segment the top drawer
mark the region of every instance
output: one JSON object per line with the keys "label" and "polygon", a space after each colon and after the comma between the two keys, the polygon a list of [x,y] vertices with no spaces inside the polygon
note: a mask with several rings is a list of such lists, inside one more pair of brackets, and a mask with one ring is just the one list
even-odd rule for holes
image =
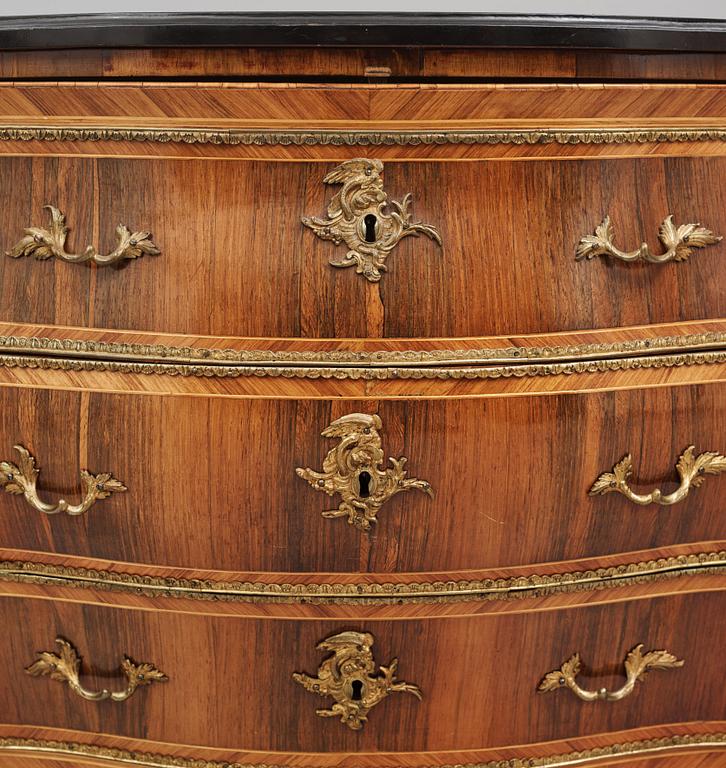
{"label": "top drawer", "polygon": [[[432,162],[310,162],[260,162],[247,160],[5,157],[0,160],[2,178],[13,180],[0,191],[0,232],[5,250],[12,250],[27,227],[46,228],[15,251],[30,255],[0,259],[0,321],[241,337],[459,337],[537,333],[717,318],[726,315],[726,243],[716,242],[694,249],[687,260],[630,262],[595,251],[592,259],[575,260],[578,243],[608,216],[615,230],[614,246],[635,251],[647,240],[651,256],[666,250],[658,241],[659,225],[670,214],[676,225],[700,222],[717,235],[726,234],[726,202],[720,181],[726,174],[726,158],[671,158]],[[83,254],[89,243],[105,254],[116,249],[115,230],[120,221],[134,231],[150,230],[161,253],[100,268],[33,257],[48,255],[46,238],[53,235],[50,213],[42,208],[52,204],[67,216],[66,252]],[[403,202],[410,193],[412,220],[435,227],[402,238],[394,201]],[[327,220],[327,210],[342,211],[328,230],[319,222],[316,233],[302,223],[302,216]],[[699,239],[695,233],[678,248],[679,258]],[[377,283],[375,262],[388,267]],[[355,256],[349,256],[354,239],[361,241]],[[349,245],[324,240],[337,235]]]}

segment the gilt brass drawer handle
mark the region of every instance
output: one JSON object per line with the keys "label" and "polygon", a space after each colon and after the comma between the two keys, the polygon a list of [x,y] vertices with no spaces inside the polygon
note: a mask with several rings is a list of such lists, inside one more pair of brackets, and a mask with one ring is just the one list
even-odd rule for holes
{"label": "gilt brass drawer handle", "polygon": [[359,158],[343,162],[324,177],[323,183],[331,185],[342,185],[342,189],[332,197],[327,209],[328,219],[303,216],[302,223],[322,239],[332,241],[336,246],[344,242],[349,249],[346,255],[337,260],[331,260],[330,265],[337,267],[349,267],[355,265],[357,273],[362,275],[371,282],[378,282],[386,268],[386,259],[402,238],[424,234],[441,246],[442,241],[438,229],[434,226],[412,221],[412,213],[408,210],[412,199],[411,193],[405,195],[401,203],[389,199],[383,188],[383,164],[378,160]]}
{"label": "gilt brass drawer handle", "polygon": [[676,227],[673,221],[673,216],[669,215],[662,223],[659,230],[659,238],[666,250],[663,254],[652,254],[647,243],[642,243],[637,250],[629,252],[620,251],[614,244],[615,232],[608,215],[596,229],[594,235],[585,236],[580,240],[576,250],[576,260],[591,259],[597,256],[607,256],[627,262],[643,261],[654,263],[665,263],[671,261],[687,261],[694,248],[702,248],[718,242],[723,239],[699,224],[686,224]]}
{"label": "gilt brass drawer handle", "polygon": [[116,229],[117,245],[113,251],[106,255],[98,253],[94,246],[90,245],[80,254],[70,254],[65,251],[65,245],[68,229],[65,225],[65,216],[55,207],[48,205],[43,207],[51,212],[51,226],[49,230],[41,227],[31,227],[25,230],[25,236],[5,255],[15,258],[26,256],[33,256],[40,261],[55,258],[71,263],[81,263],[90,261],[99,266],[113,265],[145,255],[159,255],[160,251],[151,238],[151,233],[145,231],[131,232],[124,224],[119,224]]}
{"label": "gilt brass drawer handle", "polygon": [[127,684],[125,690],[113,692],[105,689],[94,692],[84,688],[80,682],[80,657],[72,645],[59,636],[56,641],[60,649],[59,655],[49,652],[37,652],[38,659],[25,670],[30,676],[48,676],[54,680],[67,683],[74,692],[84,699],[91,701],[100,701],[109,699],[116,702],[122,702],[129,698],[139,687],[149,685],[155,682],[164,682],[168,680],[167,676],[153,665],[148,663],[136,664],[125,656],[120,666],[127,680]]}
{"label": "gilt brass drawer handle", "polygon": [[418,686],[396,680],[398,660],[394,658],[388,666],[380,666],[378,673],[371,649],[374,642],[373,636],[369,633],[347,631],[329,637],[317,645],[317,650],[333,652],[319,666],[317,678],[303,673],[293,673],[292,678],[310,692],[333,698],[335,702],[330,709],[317,709],[319,717],[337,717],[352,730],[360,730],[366,721],[368,712],[393,692],[409,692],[421,701],[422,694]]}
{"label": "gilt brass drawer handle", "polygon": [[0,462],[0,483],[7,493],[24,496],[25,500],[35,509],[48,515],[64,512],[72,516],[83,515],[97,500],[106,498],[115,492],[123,492],[128,489],[109,473],[92,474],[85,470],[81,470],[81,479],[85,489],[85,496],[79,505],[73,505],[63,499],[54,504],[45,503],[39,498],[36,486],[39,470],[36,466],[34,457],[21,445],[14,445],[15,450],[21,455],[18,465],[8,461]]}
{"label": "gilt brass drawer handle", "polygon": [[354,413],[342,417],[331,423],[322,433],[323,437],[337,438],[341,441],[330,450],[323,461],[323,472],[318,472],[309,468],[297,468],[295,472],[315,489],[329,495],[340,494],[343,500],[337,509],[323,512],[323,518],[347,517],[348,523],[363,531],[368,531],[377,520],[377,514],[384,503],[397,493],[414,489],[421,490],[433,498],[433,492],[429,483],[423,480],[406,478],[407,472],[404,468],[406,457],[390,458],[391,468],[382,469],[384,458],[379,431],[383,425],[379,415]]}
{"label": "gilt brass drawer handle", "polygon": [[589,495],[594,496],[614,492],[620,493],[633,502],[640,505],[656,504],[668,506],[678,503],[686,497],[692,487],[700,487],[706,474],[717,475],[726,471],[726,457],[715,452],[705,452],[694,457],[694,445],[690,445],[681,455],[675,467],[680,478],[680,485],[673,493],[665,494],[658,488],[647,494],[637,494],[629,487],[628,482],[633,472],[631,453],[627,455],[613,467],[613,471],[601,474],[589,490]]}
{"label": "gilt brass drawer handle", "polygon": [[562,665],[560,669],[548,673],[539,685],[538,690],[542,692],[549,692],[565,687],[569,688],[576,696],[584,701],[590,702],[598,700],[611,701],[619,701],[632,693],[638,681],[642,681],[649,670],[678,668],[683,666],[684,662],[665,650],[659,650],[642,653],[643,644],[639,644],[629,652],[624,663],[626,682],[621,688],[611,692],[605,688],[594,691],[589,691],[580,687],[576,680],[581,668],[580,654],[575,654]]}

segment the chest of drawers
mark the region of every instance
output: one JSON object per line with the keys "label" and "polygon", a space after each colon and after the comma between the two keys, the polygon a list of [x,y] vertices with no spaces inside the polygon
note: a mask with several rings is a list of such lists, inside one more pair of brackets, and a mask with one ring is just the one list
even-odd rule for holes
{"label": "chest of drawers", "polygon": [[11,20],[0,23],[0,197],[0,529],[0,767],[124,765],[194,768],[403,766],[709,768],[726,767],[726,478],[726,44],[726,26],[717,23],[464,17],[352,18],[177,17]]}

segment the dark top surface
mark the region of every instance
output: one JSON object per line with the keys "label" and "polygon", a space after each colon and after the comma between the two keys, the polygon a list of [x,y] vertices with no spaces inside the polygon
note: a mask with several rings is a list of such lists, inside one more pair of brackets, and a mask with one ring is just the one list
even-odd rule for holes
{"label": "dark top surface", "polygon": [[350,14],[346,13],[266,14],[186,14],[119,14],[7,17],[0,18],[0,49],[18,50],[80,48],[215,46],[374,46],[543,47],[686,51],[726,51],[726,21],[609,17],[452,14]]}

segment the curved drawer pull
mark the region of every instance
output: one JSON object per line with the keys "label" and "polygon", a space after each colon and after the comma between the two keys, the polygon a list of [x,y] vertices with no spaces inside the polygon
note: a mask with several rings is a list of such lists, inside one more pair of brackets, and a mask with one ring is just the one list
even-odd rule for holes
{"label": "curved drawer pull", "polygon": [[[402,238],[424,234],[441,246],[442,241],[438,229],[434,226],[413,221],[409,207],[412,197],[410,193],[405,195],[401,203],[389,199],[383,188],[383,165],[381,161],[361,158],[344,161],[324,177],[323,183],[331,185],[342,185],[342,189],[332,197],[327,210],[328,218],[302,217],[302,223],[322,239],[332,241],[336,246],[344,242],[349,249],[346,255],[337,260],[331,260],[330,265],[337,267],[356,266],[356,273],[361,274],[370,282],[378,282],[386,268],[386,259]],[[389,204],[392,210],[388,213]]]}
{"label": "curved drawer pull", "polygon": [[323,512],[323,518],[347,517],[347,522],[362,531],[368,531],[377,520],[377,514],[384,503],[397,493],[414,489],[422,491],[433,498],[433,491],[427,481],[406,477],[407,473],[404,468],[407,458],[389,459],[393,467],[383,469],[384,456],[379,431],[383,423],[378,415],[354,413],[342,417],[331,423],[322,433],[322,437],[339,438],[340,442],[330,450],[323,461],[323,472],[318,472],[309,468],[296,468],[297,475],[307,481],[315,490],[323,492],[330,496],[340,494],[343,500],[337,509]]}
{"label": "curved drawer pull", "polygon": [[596,229],[594,235],[585,236],[580,240],[576,250],[576,260],[591,259],[597,256],[607,256],[627,262],[644,261],[654,263],[663,263],[671,261],[686,261],[694,248],[702,248],[718,242],[723,239],[699,224],[685,224],[677,227],[673,222],[673,216],[669,215],[662,223],[659,230],[659,238],[666,249],[664,254],[652,254],[646,242],[633,252],[621,252],[614,244],[615,232],[608,215]]}
{"label": "curved drawer pull", "polygon": [[639,644],[629,652],[624,663],[626,682],[621,688],[614,691],[609,691],[605,688],[594,691],[585,690],[578,685],[576,678],[580,671],[581,665],[580,656],[576,653],[557,670],[548,673],[539,685],[538,690],[542,692],[549,692],[565,687],[569,688],[576,696],[584,701],[590,702],[598,700],[611,701],[619,701],[632,693],[637,682],[643,680],[647,672],[652,669],[669,669],[681,667],[685,664],[666,650],[659,650],[642,653],[643,644]]}
{"label": "curved drawer pull", "polygon": [[84,514],[97,500],[106,498],[115,492],[123,492],[128,489],[109,473],[92,474],[85,470],[81,470],[81,478],[86,490],[81,504],[73,505],[61,498],[56,504],[47,504],[40,499],[37,492],[36,483],[39,471],[35,464],[35,458],[21,445],[14,445],[15,450],[20,454],[19,465],[6,461],[0,462],[0,485],[4,486],[6,492],[17,495],[23,495],[25,499],[32,507],[41,512],[50,515],[64,512],[72,516]]}
{"label": "curved drawer pull", "polygon": [[94,246],[90,245],[80,254],[70,254],[65,251],[65,245],[68,229],[65,225],[65,216],[55,207],[48,205],[43,207],[51,212],[51,230],[40,227],[31,227],[25,230],[25,236],[5,255],[15,258],[26,256],[33,256],[39,260],[46,260],[54,257],[69,263],[80,263],[91,261],[99,266],[113,265],[131,259],[135,259],[143,255],[159,255],[160,251],[151,238],[151,233],[145,231],[131,232],[124,224],[119,224],[116,229],[117,245],[113,251],[106,255],[98,253]]}
{"label": "curved drawer pull", "polygon": [[126,701],[139,687],[149,685],[155,682],[164,682],[168,680],[167,676],[153,665],[148,663],[136,664],[125,656],[120,666],[127,680],[127,684],[125,690],[113,692],[105,689],[96,692],[85,689],[80,682],[80,657],[72,645],[59,636],[56,640],[61,652],[57,655],[51,652],[37,652],[38,659],[25,670],[27,674],[34,676],[48,676],[54,680],[67,683],[74,692],[84,699],[91,701],[111,700],[117,702]]}
{"label": "curved drawer pull", "polygon": [[374,642],[373,636],[369,633],[347,631],[329,637],[317,645],[317,650],[333,652],[319,666],[317,678],[303,673],[293,673],[292,678],[308,691],[319,695],[333,698],[335,702],[330,709],[317,709],[319,717],[340,717],[340,721],[353,730],[360,730],[366,721],[368,712],[392,692],[409,692],[421,701],[422,694],[418,686],[396,680],[398,659],[393,659],[388,666],[380,666],[378,673],[371,649]]}
{"label": "curved drawer pull", "polygon": [[716,475],[726,471],[726,457],[715,452],[705,452],[694,457],[694,446],[690,445],[681,455],[676,465],[676,469],[681,481],[679,487],[670,494],[665,494],[658,488],[647,494],[637,494],[629,487],[628,482],[633,473],[631,453],[627,455],[613,467],[613,471],[601,474],[589,490],[589,496],[600,495],[612,492],[620,493],[633,502],[640,505],[647,505],[653,503],[665,506],[676,504],[687,496],[691,487],[699,487],[703,481],[706,474]]}

